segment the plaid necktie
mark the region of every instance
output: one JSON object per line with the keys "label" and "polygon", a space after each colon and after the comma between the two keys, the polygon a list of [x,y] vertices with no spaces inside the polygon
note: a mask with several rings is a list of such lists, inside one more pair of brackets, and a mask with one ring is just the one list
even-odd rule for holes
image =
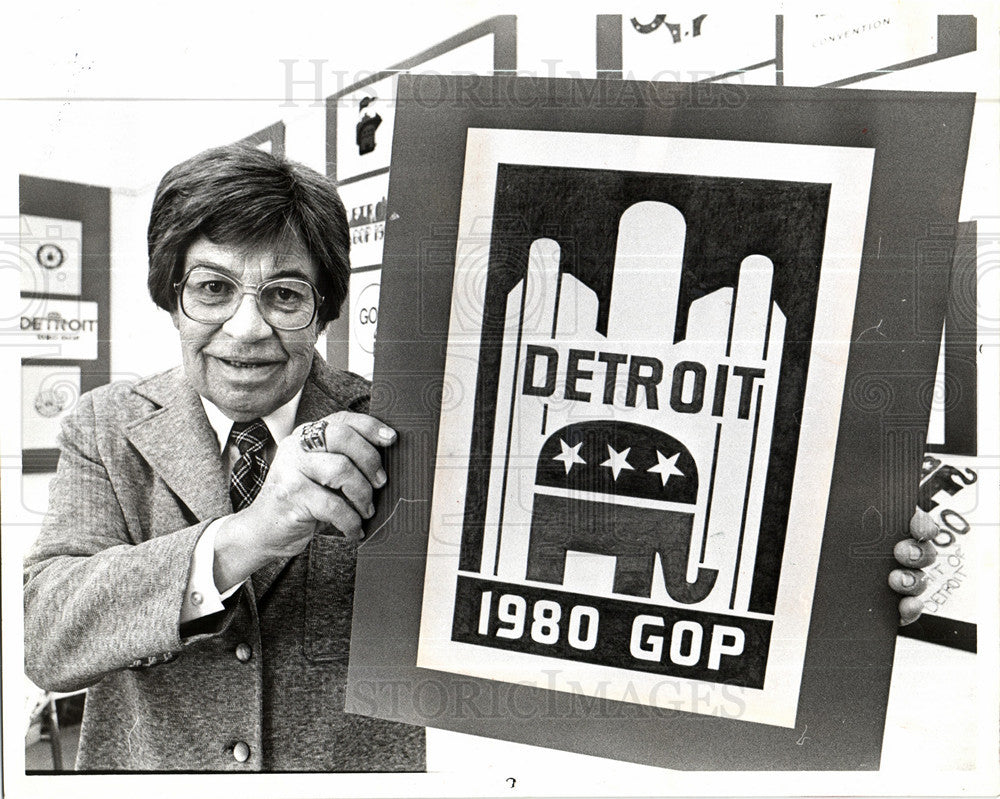
{"label": "plaid necktie", "polygon": [[265,457],[265,447],[271,439],[268,429],[261,419],[255,419],[248,422],[234,422],[229,438],[238,448],[240,455],[234,465],[231,478],[230,495],[234,511],[242,510],[252,503],[264,482],[268,469],[268,463]]}

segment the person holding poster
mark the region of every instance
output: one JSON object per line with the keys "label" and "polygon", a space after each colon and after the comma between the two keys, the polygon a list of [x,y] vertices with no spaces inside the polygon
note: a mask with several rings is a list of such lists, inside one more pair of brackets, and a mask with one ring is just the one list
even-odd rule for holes
{"label": "person holding poster", "polygon": [[[171,316],[180,336],[183,366],[136,382],[110,384],[84,396],[63,425],[60,461],[42,534],[26,559],[24,576],[26,674],[41,687],[62,692],[88,688],[77,768],[87,770],[310,771],[413,771],[425,768],[422,728],[343,713],[357,545],[376,493],[388,480],[380,454],[396,440],[396,431],[367,413],[371,385],[360,377],[330,368],[314,349],[318,334],[338,313],[347,290],[349,239],[348,218],[331,180],[297,164],[244,145],[206,151],[170,169],[156,191],[148,232],[150,295]],[[934,525],[924,513],[911,522],[912,539],[900,542],[890,584],[898,593],[903,624],[920,614],[921,569],[933,560]]]}
{"label": "person holding poster", "polygon": [[354,578],[354,552],[376,491],[387,482],[379,451],[393,443],[397,433],[367,414],[369,385],[359,377],[329,368],[313,347],[322,328],[337,315],[347,290],[349,237],[346,213],[332,182],[311,170],[244,145],[207,151],[169,170],[157,189],[149,226],[149,289],[154,301],[171,315],[180,337],[184,366],[131,384],[119,382],[85,395],[63,428],[59,465],[42,534],[25,561],[25,671],[39,685],[59,692],[88,688],[77,768],[91,770],[212,770],[416,771],[424,768],[423,729],[343,713]]}

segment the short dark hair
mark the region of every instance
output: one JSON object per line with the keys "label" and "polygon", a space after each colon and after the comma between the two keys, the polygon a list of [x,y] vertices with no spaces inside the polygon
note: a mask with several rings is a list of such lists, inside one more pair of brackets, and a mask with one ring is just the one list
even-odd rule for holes
{"label": "short dark hair", "polygon": [[202,235],[216,244],[230,246],[280,246],[291,239],[301,243],[321,273],[318,289],[325,299],[318,310],[320,328],[337,317],[348,289],[350,236],[346,211],[332,180],[301,164],[280,158],[246,144],[235,144],[207,150],[171,168],[161,180],[154,198],[147,235],[149,262],[148,289],[155,304],[171,313],[177,309],[177,297],[173,285],[183,277],[184,260],[190,246]]}

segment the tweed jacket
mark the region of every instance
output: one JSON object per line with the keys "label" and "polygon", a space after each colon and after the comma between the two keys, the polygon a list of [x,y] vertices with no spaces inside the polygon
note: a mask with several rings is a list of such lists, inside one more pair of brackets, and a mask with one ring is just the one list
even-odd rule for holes
{"label": "tweed jacket", "polygon": [[[77,767],[84,770],[339,771],[414,771],[424,769],[424,734],[421,728],[343,713],[356,551],[340,537],[317,535],[303,554],[258,570],[226,603],[227,609],[180,631],[179,622],[193,548],[209,521],[232,512],[218,444],[199,397],[178,368],[135,383],[115,383],[86,394],[64,424],[58,470],[51,487],[49,512],[39,538],[24,562],[25,672],[40,686],[61,692],[88,687]],[[357,376],[330,369],[317,355],[299,403],[296,424],[343,409],[367,411],[369,385]]]}

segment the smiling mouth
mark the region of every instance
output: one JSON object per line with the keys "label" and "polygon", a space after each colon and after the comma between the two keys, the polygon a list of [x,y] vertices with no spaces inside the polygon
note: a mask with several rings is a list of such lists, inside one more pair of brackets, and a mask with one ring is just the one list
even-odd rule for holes
{"label": "smiling mouth", "polygon": [[233,368],[251,370],[256,369],[269,368],[275,366],[277,362],[273,361],[255,361],[226,358],[215,356],[217,360]]}

